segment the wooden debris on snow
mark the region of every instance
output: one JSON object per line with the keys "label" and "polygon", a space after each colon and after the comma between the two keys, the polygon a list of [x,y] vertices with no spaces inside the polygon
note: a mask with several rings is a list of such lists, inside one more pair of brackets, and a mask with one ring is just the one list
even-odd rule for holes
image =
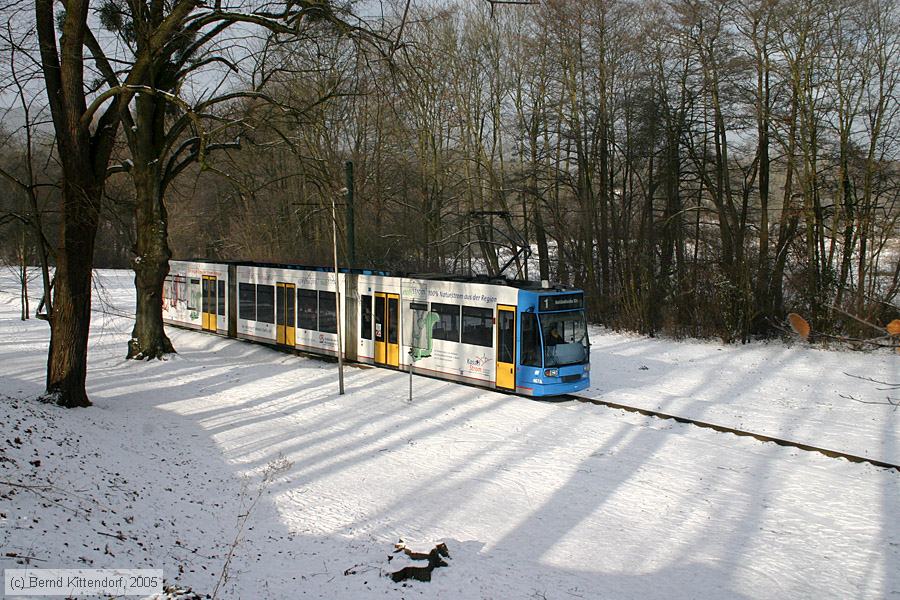
{"label": "wooden debris on snow", "polygon": [[412,545],[400,540],[395,546],[394,554],[388,558],[391,563],[391,569],[390,576],[395,583],[411,579],[426,582],[431,581],[431,573],[435,568],[449,566],[443,558],[449,558],[449,552],[445,542],[431,542],[426,544]]}

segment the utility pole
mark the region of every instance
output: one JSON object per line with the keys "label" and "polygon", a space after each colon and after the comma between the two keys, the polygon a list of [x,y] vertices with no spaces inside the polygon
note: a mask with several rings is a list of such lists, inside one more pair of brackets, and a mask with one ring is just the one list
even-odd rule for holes
{"label": "utility pole", "polygon": [[344,381],[343,364],[344,350],[342,330],[341,305],[341,297],[339,280],[338,259],[337,232],[336,209],[336,204],[333,194],[332,196],[333,243],[334,257],[334,266],[335,288],[337,331],[338,359],[339,373],[339,395],[344,395]]}

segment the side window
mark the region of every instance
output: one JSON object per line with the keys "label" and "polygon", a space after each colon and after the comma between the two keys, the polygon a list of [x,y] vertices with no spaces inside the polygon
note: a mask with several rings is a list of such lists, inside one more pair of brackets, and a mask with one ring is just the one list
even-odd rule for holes
{"label": "side window", "polygon": [[200,279],[192,279],[190,281],[190,292],[188,298],[188,309],[195,310],[200,307],[201,295],[201,286]]}
{"label": "side window", "polygon": [[407,325],[404,329],[405,339],[404,344],[413,348],[427,348],[428,344],[428,303],[412,301],[407,304],[407,309],[406,314],[402,317]]}
{"label": "side window", "polygon": [[368,295],[361,295],[361,313],[360,317],[361,331],[361,337],[368,340],[372,340],[372,296]]}
{"label": "side window", "polygon": [[439,315],[439,320],[435,325],[433,329],[433,339],[437,339],[456,342],[460,342],[459,320],[460,322],[460,306],[456,305],[432,303],[432,311]]}
{"label": "side window", "polygon": [[172,276],[167,276],[164,281],[163,290],[163,296],[162,300],[163,310],[171,306],[175,306],[175,297],[173,280]]}
{"label": "side window", "polygon": [[178,275],[174,277],[175,297],[175,301],[182,301],[186,302],[188,298],[188,289],[187,280],[184,276]]}
{"label": "side window", "polygon": [[314,290],[301,289],[297,291],[298,303],[298,325],[300,329],[314,330],[318,329],[317,317],[318,307],[317,292]]}
{"label": "side window", "polygon": [[508,310],[500,310],[498,313],[498,352],[497,361],[505,363],[515,363],[515,312]]}
{"label": "side window", "polygon": [[541,349],[540,338],[538,334],[537,318],[534,313],[521,313],[521,359],[523,365],[528,366],[541,367]]}
{"label": "side window", "polygon": [[255,284],[247,283],[239,283],[239,318],[254,321],[256,320],[256,288]]}
{"label": "side window", "polygon": [[274,323],[274,285],[257,285],[257,322]]}
{"label": "side window", "polygon": [[336,302],[336,297],[334,292],[319,291],[319,331],[330,333],[337,333]]}
{"label": "side window", "polygon": [[462,343],[477,345],[487,347],[493,347],[493,309],[481,308],[462,306]]}
{"label": "side window", "polygon": [[399,343],[399,299],[391,297],[392,298],[388,298],[388,344],[394,344]]}
{"label": "side window", "polygon": [[210,280],[205,277],[202,280],[201,312],[208,313],[214,312],[214,307],[211,309],[210,304],[211,297],[209,288],[210,284]]}
{"label": "side window", "polygon": [[289,285],[284,287],[284,303],[279,305],[278,311],[284,311],[285,315],[284,321],[287,326],[291,327],[295,327],[296,293],[295,287]]}
{"label": "side window", "polygon": [[375,327],[374,338],[376,342],[384,342],[386,332],[384,326],[386,304],[386,300],[384,296],[375,296],[374,319],[374,323]]}
{"label": "side window", "polygon": [[218,287],[217,293],[218,299],[218,315],[224,316],[226,313],[225,309],[226,307],[226,288],[225,281],[220,279],[217,283]]}

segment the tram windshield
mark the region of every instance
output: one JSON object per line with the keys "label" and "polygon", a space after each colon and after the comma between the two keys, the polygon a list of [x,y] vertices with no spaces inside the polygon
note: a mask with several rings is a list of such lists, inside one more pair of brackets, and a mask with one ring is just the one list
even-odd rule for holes
{"label": "tram windshield", "polygon": [[544,366],[549,367],[576,364],[587,362],[589,354],[589,344],[585,319],[584,311],[570,311],[557,313],[541,314],[540,319],[544,350]]}

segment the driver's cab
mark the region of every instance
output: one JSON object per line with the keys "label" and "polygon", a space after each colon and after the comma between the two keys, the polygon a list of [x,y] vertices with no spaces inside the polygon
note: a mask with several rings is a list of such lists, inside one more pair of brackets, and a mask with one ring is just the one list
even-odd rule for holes
{"label": "driver's cab", "polygon": [[590,349],[585,313],[583,292],[576,290],[560,290],[535,292],[522,290],[519,298],[520,330],[520,349],[517,387],[537,395],[548,395],[569,393],[583,389],[589,385]]}

